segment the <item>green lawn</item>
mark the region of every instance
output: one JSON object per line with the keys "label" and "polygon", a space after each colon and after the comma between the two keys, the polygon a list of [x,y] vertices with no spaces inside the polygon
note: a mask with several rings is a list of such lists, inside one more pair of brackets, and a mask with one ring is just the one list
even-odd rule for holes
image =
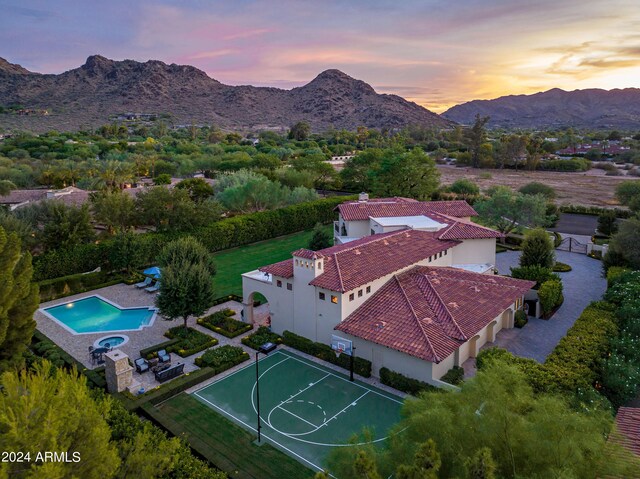
{"label": "green lawn", "polygon": [[[217,266],[217,272],[213,280],[215,297],[220,297],[232,294],[242,296],[242,283],[241,274],[258,268],[265,265],[291,258],[291,252],[301,248],[307,248],[312,235],[312,231],[305,231],[223,251],[214,254]],[[331,234],[332,226],[328,225],[327,230]]]}
{"label": "green lawn", "polygon": [[175,435],[183,434],[193,448],[208,459],[217,467],[225,471],[230,478],[253,479],[274,479],[289,478],[310,479],[315,474],[300,463],[264,442],[261,446],[254,445],[255,435],[236,425],[186,393],[182,393],[156,407],[146,406],[155,418]]}

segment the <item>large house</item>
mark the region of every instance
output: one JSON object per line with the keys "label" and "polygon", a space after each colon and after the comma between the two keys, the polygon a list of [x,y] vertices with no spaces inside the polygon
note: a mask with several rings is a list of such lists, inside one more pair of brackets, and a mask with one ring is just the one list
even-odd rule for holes
{"label": "large house", "polygon": [[492,342],[500,329],[513,327],[514,313],[522,304],[524,295],[535,283],[495,275],[495,243],[500,233],[473,223],[468,219],[477,213],[465,202],[421,202],[400,198],[370,200],[362,195],[359,201],[340,204],[334,246],[318,251],[302,249],[293,252],[290,259],[243,274],[244,318],[253,322],[253,297],[256,292],[264,295],[269,303],[272,330],[280,334],[286,330],[318,342],[329,344],[334,334],[353,341],[358,356],[372,361],[374,376],[383,367],[435,384],[452,366],[460,366],[487,342]]}

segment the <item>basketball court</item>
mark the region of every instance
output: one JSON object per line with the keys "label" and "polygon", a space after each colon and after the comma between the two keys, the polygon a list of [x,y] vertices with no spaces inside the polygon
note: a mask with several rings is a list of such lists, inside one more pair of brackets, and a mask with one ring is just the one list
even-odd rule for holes
{"label": "basketball court", "polygon": [[[352,436],[361,432],[366,426],[372,433],[371,442],[381,443],[387,438],[390,428],[400,420],[401,399],[363,383],[349,381],[348,376],[318,365],[288,351],[278,350],[259,360],[259,386],[262,441],[270,443],[314,469],[322,469],[326,457],[333,448],[353,446],[348,442]],[[193,393],[196,398],[237,423],[253,431],[257,431],[256,374],[255,362],[248,366]]]}

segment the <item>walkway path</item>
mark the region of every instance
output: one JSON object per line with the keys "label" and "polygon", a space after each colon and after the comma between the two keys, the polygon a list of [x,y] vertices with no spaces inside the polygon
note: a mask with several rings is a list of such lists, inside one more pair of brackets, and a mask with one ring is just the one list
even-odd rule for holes
{"label": "walkway path", "polygon": [[[606,288],[606,281],[602,276],[602,263],[583,254],[556,251],[556,260],[568,264],[573,268],[571,272],[560,273],[563,283],[565,300],[563,304],[550,320],[530,318],[528,324],[521,329],[517,328],[502,330],[498,333],[494,343],[489,343],[481,349],[495,346],[504,348],[516,355],[534,359],[539,362],[544,362],[547,357],[590,302],[600,300]],[[496,260],[498,270],[500,274],[509,274],[511,267],[518,266],[520,251],[507,251],[497,255]],[[464,366],[467,377],[475,374],[475,359],[466,361]]]}

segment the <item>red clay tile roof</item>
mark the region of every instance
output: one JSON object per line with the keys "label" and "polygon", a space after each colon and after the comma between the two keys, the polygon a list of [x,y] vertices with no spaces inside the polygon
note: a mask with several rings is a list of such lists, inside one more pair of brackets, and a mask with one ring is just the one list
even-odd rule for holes
{"label": "red clay tile roof", "polygon": [[292,253],[292,256],[297,257],[308,259],[316,259],[321,258],[324,256],[319,252],[318,252],[304,248],[300,248],[302,249],[297,250]]}
{"label": "red clay tile roof", "polygon": [[463,221],[446,215],[438,214],[429,214],[436,220],[449,225],[437,232],[437,238],[445,240],[453,240],[495,238],[500,238],[505,236],[497,231],[471,222]]}
{"label": "red clay tile roof", "polygon": [[342,217],[345,221],[366,220],[370,217],[391,217],[414,216],[423,215],[431,213],[438,213],[458,218],[478,215],[475,211],[467,202],[462,200],[450,201],[442,201],[420,202],[405,198],[385,198],[365,201],[353,201],[342,203],[336,207]]}
{"label": "red clay tile roof", "polygon": [[[299,250],[293,253],[294,256],[308,255],[307,251],[325,259],[323,272],[314,279],[309,284],[329,290],[341,292],[349,291],[382,277],[412,265],[424,259],[453,247],[460,243],[457,241],[436,239],[435,233],[417,230],[406,229],[369,236],[347,243],[312,252],[308,250]],[[293,258],[281,262],[259,268],[260,271],[287,278],[293,277]]]}
{"label": "red clay tile roof", "polygon": [[640,408],[620,407],[616,416],[616,425],[618,433],[617,437],[614,440],[632,452],[636,455],[640,455]]}
{"label": "red clay tile roof", "polygon": [[453,268],[417,266],[407,271],[396,275],[334,329],[405,353],[432,362],[439,363],[460,347],[463,343],[474,336],[533,286],[534,282],[492,275],[474,273]]}
{"label": "red clay tile roof", "polygon": [[293,259],[288,259],[286,260],[259,268],[259,272],[260,271],[276,276],[287,278],[293,277]]}
{"label": "red clay tile roof", "polygon": [[377,279],[412,265],[419,261],[458,245],[457,241],[436,239],[435,233],[417,230],[405,229],[392,232],[368,236],[354,241],[324,249],[319,251],[324,257],[324,271],[309,283],[312,285],[334,291],[343,292],[352,290]]}

